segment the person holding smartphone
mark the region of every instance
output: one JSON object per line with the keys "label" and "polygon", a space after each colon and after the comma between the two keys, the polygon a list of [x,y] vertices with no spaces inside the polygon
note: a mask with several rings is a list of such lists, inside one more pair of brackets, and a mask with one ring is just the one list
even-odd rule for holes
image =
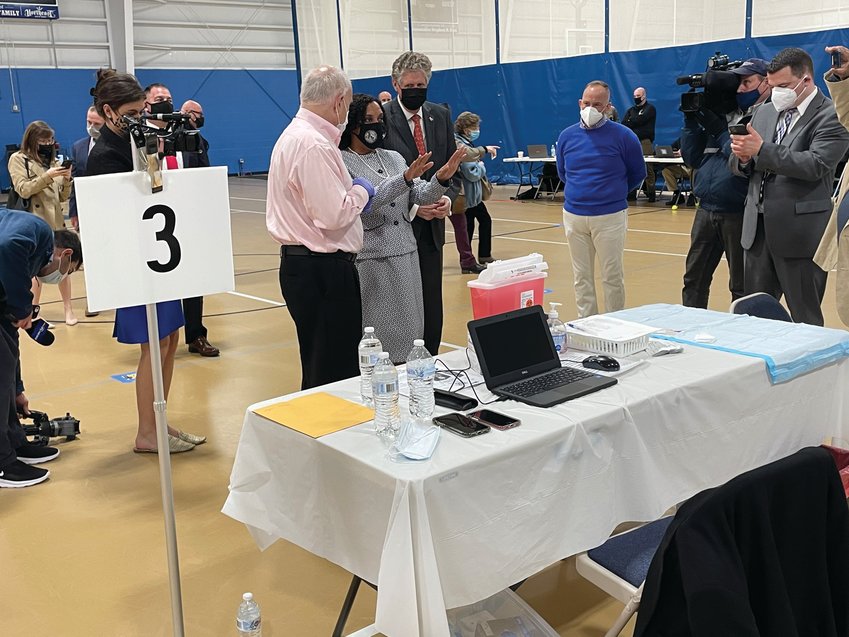
{"label": "person holding smartphone", "polygon": [[[37,120],[30,123],[25,130],[21,144],[21,150],[11,155],[8,164],[8,169],[14,189],[22,199],[30,201],[27,210],[47,222],[51,229],[57,230],[65,227],[62,203],[69,200],[72,190],[71,163],[63,164],[57,159],[55,138],[53,129],[43,121]],[[58,286],[64,307],[65,323],[70,326],[78,322],[72,307],[71,279],[66,276]],[[37,278],[33,278],[32,289],[35,304],[40,303],[41,285]]]}
{"label": "person holding smartphone", "polygon": [[748,178],[733,174],[728,164],[731,154],[731,136],[739,125],[745,134],[746,124],[754,111],[770,98],[770,86],[766,80],[768,61],[753,57],[731,71],[740,78],[736,96],[739,109],[727,115],[715,113],[707,109],[684,113],[684,122],[680,139],[680,148],[685,164],[695,170],[692,179],[693,192],[700,202],[694,217],[691,233],[691,244],[687,254],[682,294],[683,306],[707,308],[713,275],[724,253],[729,269],[729,288],[732,301],[744,295],[744,267],[741,241],[744,205],[748,186]]}

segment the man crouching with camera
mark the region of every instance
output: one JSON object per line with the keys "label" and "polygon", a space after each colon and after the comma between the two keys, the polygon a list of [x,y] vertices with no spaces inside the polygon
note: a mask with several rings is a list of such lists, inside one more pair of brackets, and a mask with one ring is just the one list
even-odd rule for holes
{"label": "man crouching with camera", "polygon": [[733,174],[728,164],[731,153],[731,141],[729,127],[749,120],[754,109],[769,98],[771,91],[766,79],[768,62],[762,59],[752,58],[726,72],[740,77],[736,95],[737,109],[726,115],[716,113],[704,106],[694,112],[684,109],[684,123],[680,140],[680,148],[685,164],[695,169],[693,180],[693,191],[699,201],[691,231],[691,243],[686,259],[686,267],[683,281],[682,304],[689,307],[707,308],[713,275],[724,252],[729,270],[729,287],[733,301],[744,295],[744,257],[741,242],[744,206],[748,187],[748,179]]}
{"label": "man crouching with camera", "polygon": [[32,326],[33,312],[31,285],[32,278],[37,276],[41,283],[57,284],[82,265],[81,243],[77,234],[68,230],[52,230],[46,222],[31,213],[8,210],[0,212],[0,424],[0,488],[32,486],[49,478],[49,471],[34,466],[54,459],[60,454],[57,448],[29,444],[18,418],[16,408],[26,411],[26,401],[20,379],[18,329],[28,329]]}

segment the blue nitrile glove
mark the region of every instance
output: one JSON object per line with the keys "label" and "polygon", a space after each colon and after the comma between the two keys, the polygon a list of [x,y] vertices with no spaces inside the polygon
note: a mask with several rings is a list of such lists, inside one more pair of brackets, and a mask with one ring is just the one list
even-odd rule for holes
{"label": "blue nitrile glove", "polygon": [[365,189],[368,194],[369,199],[365,206],[363,207],[362,212],[366,213],[370,211],[372,200],[375,195],[376,191],[372,183],[366,179],[361,177],[353,178],[353,185],[358,185]]}

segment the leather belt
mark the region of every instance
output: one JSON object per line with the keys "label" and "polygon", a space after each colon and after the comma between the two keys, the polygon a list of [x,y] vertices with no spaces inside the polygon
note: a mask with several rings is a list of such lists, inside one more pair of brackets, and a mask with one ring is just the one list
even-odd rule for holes
{"label": "leather belt", "polygon": [[342,259],[351,262],[356,261],[356,254],[339,250],[330,253],[316,252],[311,250],[305,246],[301,245],[281,245],[281,257],[286,256],[304,256]]}

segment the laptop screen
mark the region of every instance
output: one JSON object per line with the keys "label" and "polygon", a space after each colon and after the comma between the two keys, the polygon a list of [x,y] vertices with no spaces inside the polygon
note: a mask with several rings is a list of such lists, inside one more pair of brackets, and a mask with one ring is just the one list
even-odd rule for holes
{"label": "laptop screen", "polygon": [[[551,363],[557,358],[541,306],[534,307],[474,322],[476,353],[486,367],[490,377],[495,378],[517,372],[517,378],[521,376],[520,372],[542,365],[553,368],[559,366]],[[530,373],[540,373],[535,370]]]}

